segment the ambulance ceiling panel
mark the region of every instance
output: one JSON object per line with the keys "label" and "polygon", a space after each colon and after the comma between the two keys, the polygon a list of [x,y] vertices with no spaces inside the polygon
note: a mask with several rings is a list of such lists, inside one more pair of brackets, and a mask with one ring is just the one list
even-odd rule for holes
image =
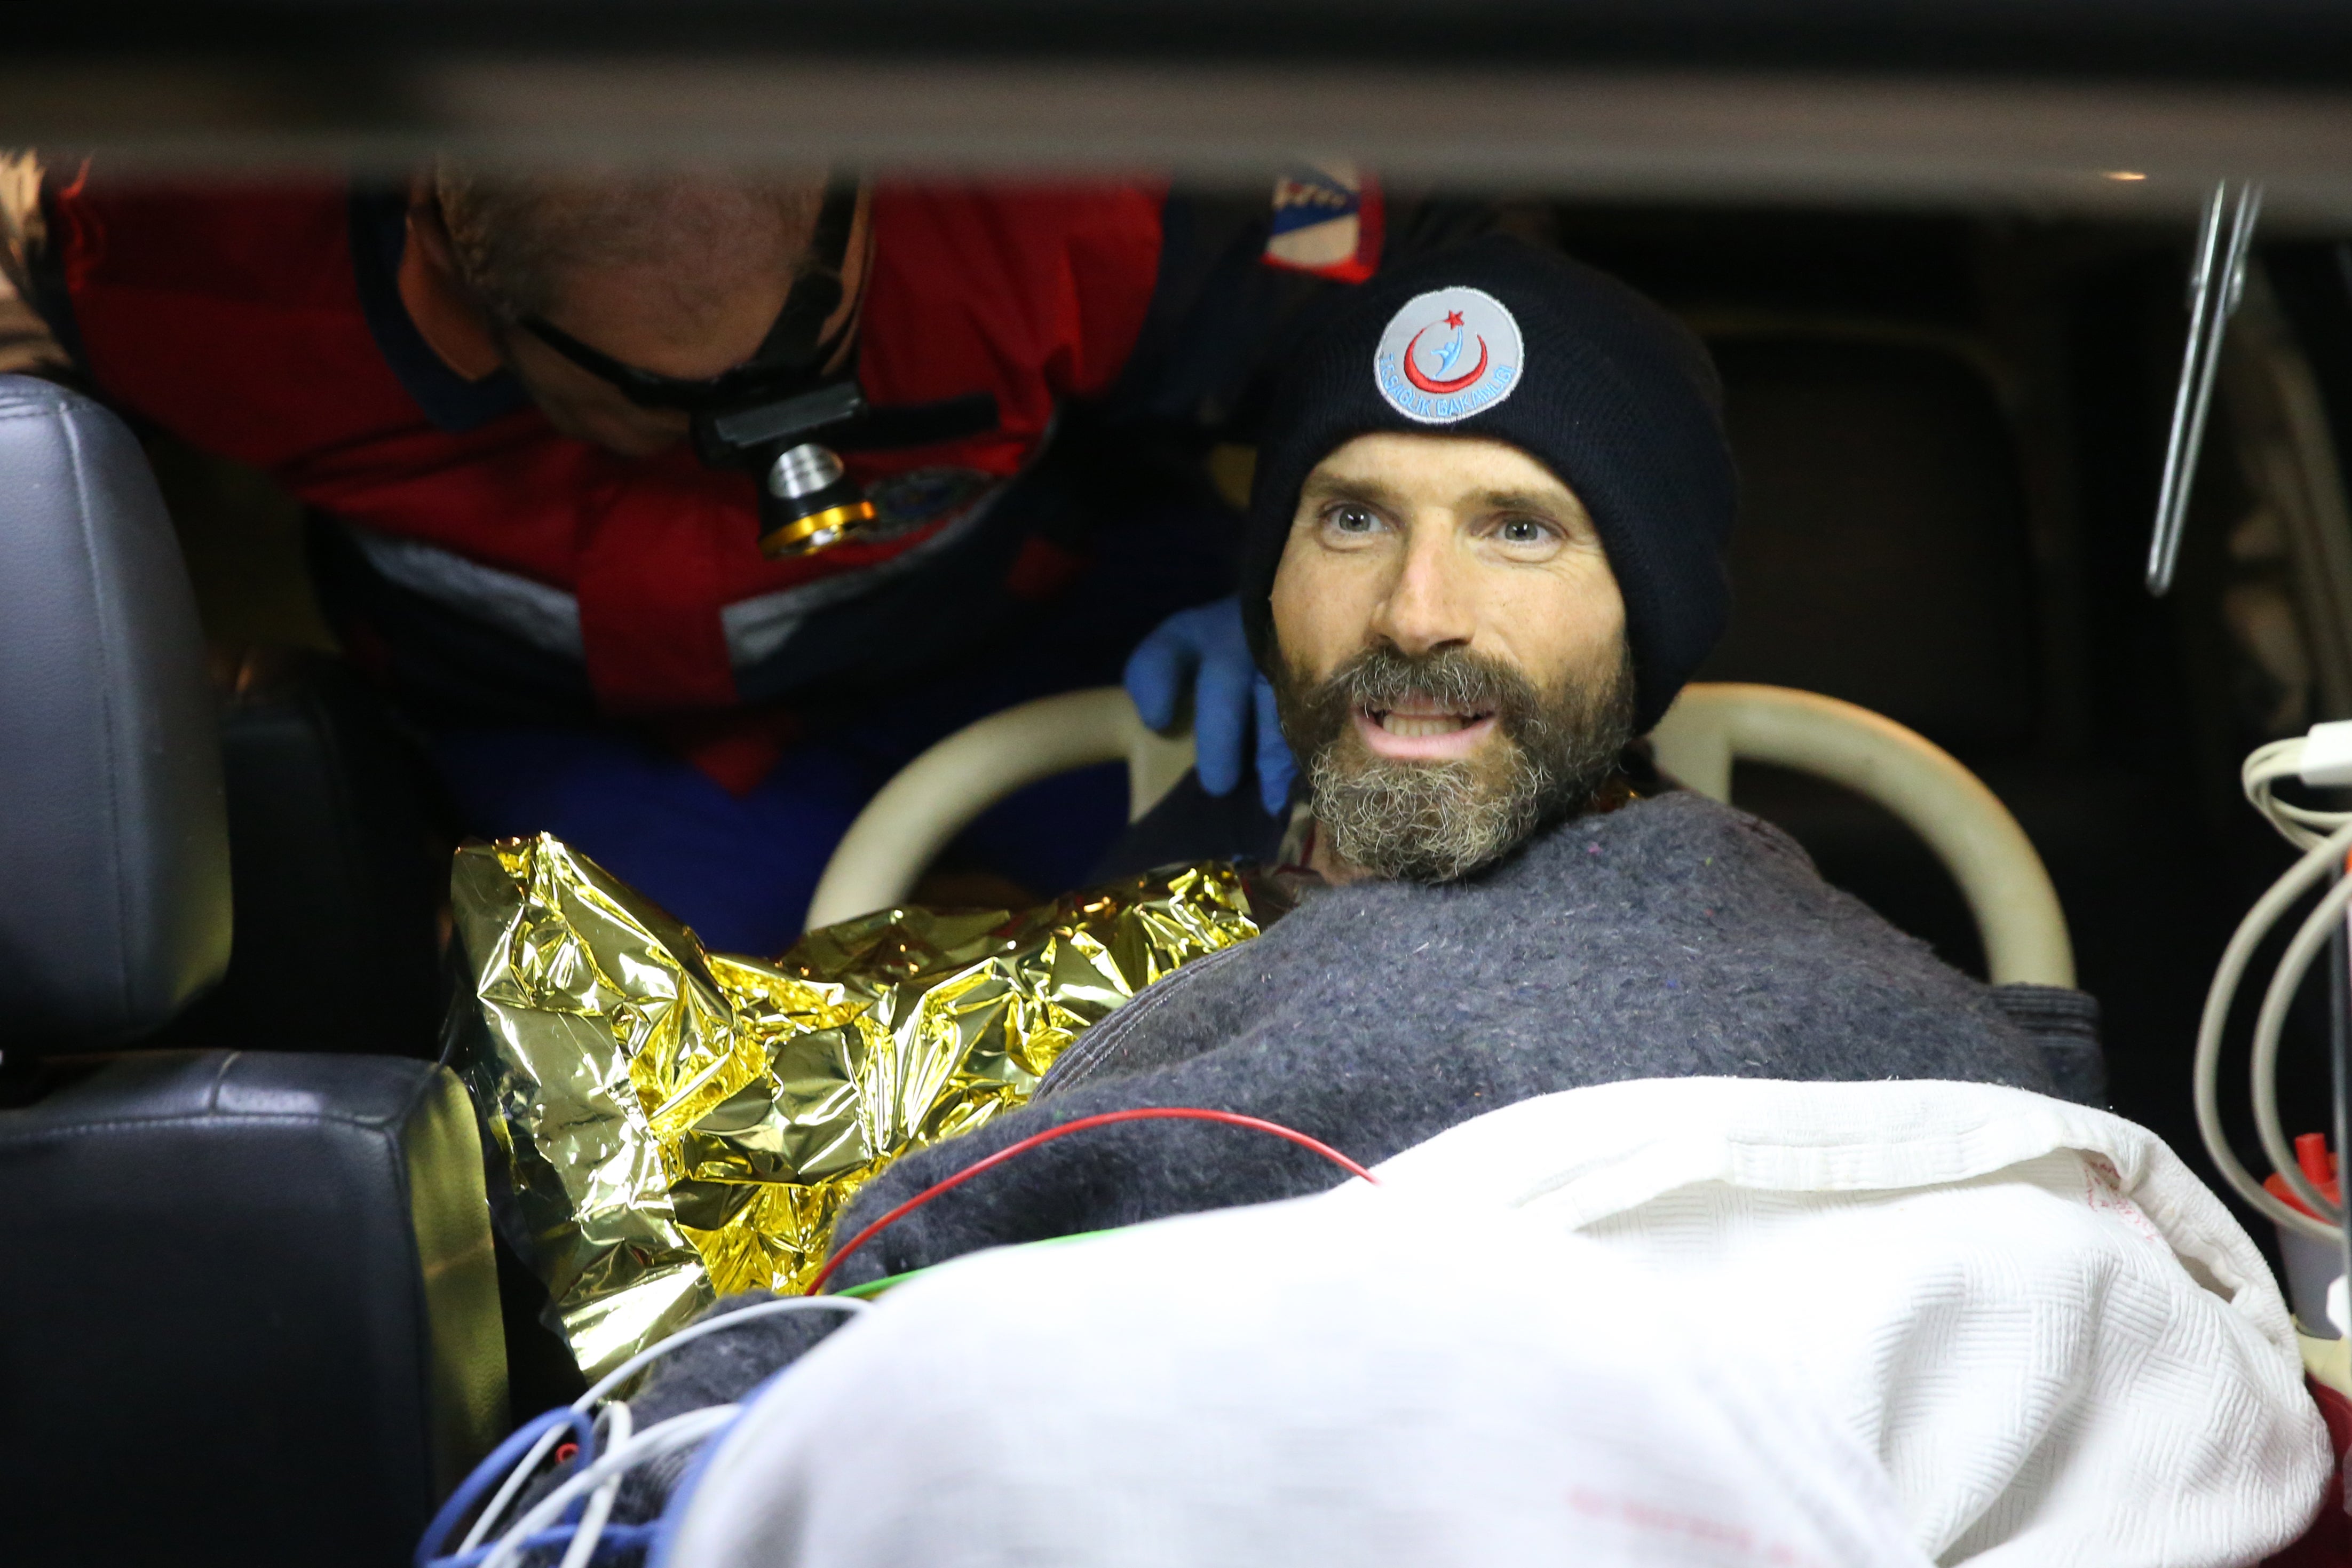
{"label": "ambulance ceiling panel", "polygon": [[525,163],[601,160],[854,161],[869,167],[953,173],[1171,166],[1198,178],[1252,178],[1297,155],[1353,156],[1402,177],[1609,196],[2012,206],[2177,216],[2223,174],[2266,179],[2273,226],[2336,228],[2352,220],[2352,7],[2324,0],[1031,0],[1022,5],[879,0],[829,6],[723,0],[473,0],[461,5],[337,0],[156,6],[122,0],[13,6],[0,58],[0,142],[181,168],[404,167],[436,147]]}

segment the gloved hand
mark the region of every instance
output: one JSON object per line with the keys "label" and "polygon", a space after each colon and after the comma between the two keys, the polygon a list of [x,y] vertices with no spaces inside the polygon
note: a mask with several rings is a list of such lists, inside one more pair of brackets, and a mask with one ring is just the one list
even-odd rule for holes
{"label": "gloved hand", "polygon": [[1197,773],[1204,789],[1213,795],[1226,795],[1240,784],[1255,730],[1255,760],[1262,803],[1270,816],[1282,812],[1297,770],[1278,727],[1272,686],[1255,668],[1245,640],[1237,599],[1230,597],[1172,615],[1139,645],[1124,668],[1124,685],[1147,726],[1164,731],[1175,721],[1188,681],[1191,685]]}

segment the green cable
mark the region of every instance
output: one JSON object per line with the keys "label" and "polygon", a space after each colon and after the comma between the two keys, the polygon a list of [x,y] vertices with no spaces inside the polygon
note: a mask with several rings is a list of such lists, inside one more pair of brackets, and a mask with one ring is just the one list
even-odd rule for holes
{"label": "green cable", "polygon": [[[897,1286],[931,1272],[945,1264],[930,1266],[886,1277],[831,1292],[839,1297],[865,1300],[877,1297]],[[1112,1234],[1113,1230],[1094,1230],[1045,1238],[1020,1245],[1023,1249],[1053,1247]]]}

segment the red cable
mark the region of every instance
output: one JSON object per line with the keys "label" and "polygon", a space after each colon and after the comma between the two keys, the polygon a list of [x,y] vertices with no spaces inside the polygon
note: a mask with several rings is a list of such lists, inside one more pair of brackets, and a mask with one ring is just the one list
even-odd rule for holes
{"label": "red cable", "polygon": [[1190,1120],[1223,1123],[1273,1134],[1311,1151],[1368,1183],[1379,1185],[1379,1179],[1359,1163],[1311,1137],[1276,1123],[1241,1114],[1199,1108],[1135,1108],[1081,1118],[1026,1137],[922,1191],[864,1227],[831,1258],[809,1287],[808,1295],[817,1295],[838,1267],[877,1234],[927,1203],[992,1167],[1044,1143],[1080,1131],[1118,1122],[1146,1120]]}

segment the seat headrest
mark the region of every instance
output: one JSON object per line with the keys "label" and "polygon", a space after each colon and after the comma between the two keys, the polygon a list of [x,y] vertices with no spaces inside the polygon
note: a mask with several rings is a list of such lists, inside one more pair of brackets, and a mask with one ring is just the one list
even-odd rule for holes
{"label": "seat headrest", "polygon": [[121,421],[91,401],[36,379],[0,375],[0,1048],[66,1052],[114,1046],[164,1024],[226,969],[231,931],[230,872],[216,725],[191,586],[162,500],[139,447]]}

